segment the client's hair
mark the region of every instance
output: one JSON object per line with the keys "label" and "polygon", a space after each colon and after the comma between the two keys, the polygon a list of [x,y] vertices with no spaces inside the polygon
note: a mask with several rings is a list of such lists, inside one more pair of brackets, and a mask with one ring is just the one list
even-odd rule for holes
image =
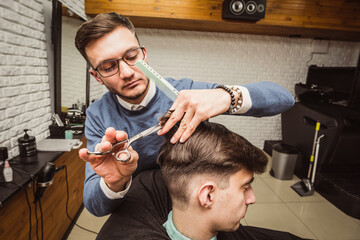
{"label": "client's hair", "polygon": [[222,125],[215,123],[204,121],[197,128],[188,140],[184,143],[179,143],[174,144],[170,143],[170,139],[178,128],[175,127],[165,135],[166,139],[159,152],[158,160],[164,180],[167,186],[172,199],[183,205],[188,203],[188,186],[193,176],[203,174],[214,176],[217,182],[221,188],[227,188],[229,185],[229,177],[244,168],[255,173],[264,173],[268,160],[264,153],[238,134],[232,132]]}

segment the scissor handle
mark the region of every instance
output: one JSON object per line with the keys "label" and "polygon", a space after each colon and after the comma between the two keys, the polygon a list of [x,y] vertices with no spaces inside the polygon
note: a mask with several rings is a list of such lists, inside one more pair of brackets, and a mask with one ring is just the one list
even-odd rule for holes
{"label": "scissor handle", "polygon": [[[98,152],[100,151],[94,152],[88,152],[87,154],[91,156],[101,156],[110,154],[113,149],[117,146],[122,144],[130,142],[129,141],[129,139],[128,139],[121,141],[111,145],[111,146],[110,150],[103,152]],[[126,149],[127,149],[129,144],[127,144]]]}
{"label": "scissor handle", "polygon": [[87,155],[92,156],[101,156],[109,154],[111,152],[112,148],[111,149],[105,152],[89,152],[88,150]]}
{"label": "scissor handle", "polygon": [[[145,130],[130,138],[116,143],[112,145],[111,149],[105,152],[88,152],[88,155],[91,155],[100,156],[109,154],[115,147],[121,144],[127,143],[126,149],[135,141],[147,136],[156,131],[157,131],[163,127],[159,124],[156,125]],[[114,155],[118,156],[118,152]],[[129,159],[125,161],[125,162],[129,160],[131,158],[129,157],[128,157]],[[116,157],[119,162],[120,160]]]}
{"label": "scissor handle", "polygon": [[[131,156],[131,155],[127,148],[125,149],[120,151],[115,154],[115,157],[117,161],[124,162],[128,162],[130,160]],[[120,154],[122,154],[125,153],[127,154],[127,157],[125,158],[120,158]]]}

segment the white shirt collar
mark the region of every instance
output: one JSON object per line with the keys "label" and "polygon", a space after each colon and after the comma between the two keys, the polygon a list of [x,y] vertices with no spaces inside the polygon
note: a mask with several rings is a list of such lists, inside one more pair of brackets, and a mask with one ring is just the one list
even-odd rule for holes
{"label": "white shirt collar", "polygon": [[120,104],[125,108],[132,111],[136,111],[140,110],[146,106],[150,101],[152,99],[156,92],[156,86],[153,81],[149,79],[150,83],[149,84],[149,89],[146,95],[140,104],[133,104],[126,101],[117,96],[117,98]]}

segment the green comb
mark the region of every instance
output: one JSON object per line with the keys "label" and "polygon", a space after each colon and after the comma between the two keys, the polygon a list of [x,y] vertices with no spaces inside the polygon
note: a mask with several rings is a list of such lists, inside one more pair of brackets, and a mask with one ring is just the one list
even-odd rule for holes
{"label": "green comb", "polygon": [[135,64],[149,79],[153,80],[158,88],[173,101],[175,101],[177,97],[178,93],[178,91],[165,79],[161,76],[143,60],[138,60]]}

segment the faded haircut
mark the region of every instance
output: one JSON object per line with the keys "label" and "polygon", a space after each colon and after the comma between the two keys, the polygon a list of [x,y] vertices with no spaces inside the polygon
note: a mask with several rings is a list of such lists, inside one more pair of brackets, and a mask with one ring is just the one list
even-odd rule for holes
{"label": "faded haircut", "polygon": [[89,61],[85,51],[86,46],[92,41],[100,38],[113,31],[118,27],[122,26],[130,30],[135,36],[140,46],[139,40],[135,31],[135,28],[132,23],[128,18],[113,12],[110,13],[105,13],[97,15],[96,17],[82,24],[78,30],[75,39],[75,45],[78,50],[89,64]]}
{"label": "faded haircut", "polygon": [[178,128],[175,127],[165,135],[166,139],[162,146],[158,157],[158,161],[163,177],[173,201],[185,206],[187,206],[189,193],[188,188],[192,178],[197,175],[210,175],[214,177],[220,188],[225,189],[229,186],[229,177],[242,169],[246,169],[251,172],[258,173],[263,173],[269,160],[263,152],[241,136],[229,130],[220,124],[203,121],[197,128],[188,140],[184,143],[179,143],[174,144],[170,143],[170,139]]}

